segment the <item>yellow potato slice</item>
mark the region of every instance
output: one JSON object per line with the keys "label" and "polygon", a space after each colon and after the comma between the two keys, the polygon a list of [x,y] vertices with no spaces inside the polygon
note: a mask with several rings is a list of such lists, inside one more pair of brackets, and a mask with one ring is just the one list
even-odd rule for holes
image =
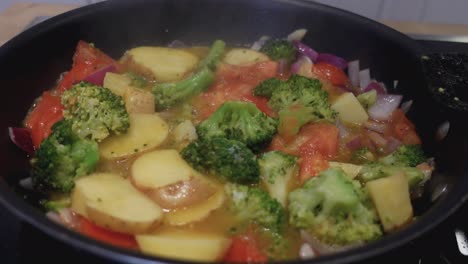
{"label": "yellow potato slice", "polygon": [[99,149],[101,157],[108,160],[125,158],[140,152],[152,149],[160,145],[168,137],[169,128],[166,122],[156,114],[130,114],[130,127],[126,134],[112,136],[102,141],[99,146]]}
{"label": "yellow potato slice", "polygon": [[177,49],[161,47],[138,47],[128,51],[126,55],[130,57],[133,62],[149,70],[154,76],[157,81],[165,82],[176,81],[181,79],[193,70],[194,70],[197,65],[199,60],[198,57],[187,51]]}
{"label": "yellow potato slice", "polygon": [[331,106],[332,109],[338,112],[338,116],[341,121],[345,123],[352,124],[360,125],[367,121],[369,117],[366,111],[359,102],[355,96],[351,93],[344,93],[335,100]]}
{"label": "yellow potato slice", "polygon": [[98,225],[118,232],[134,234],[147,232],[156,226],[161,222],[163,215],[161,208],[154,202],[136,189],[129,181],[117,175],[108,173],[97,173],[77,179],[72,196],[72,209],[77,213],[86,217]]}
{"label": "yellow potato slice", "polygon": [[225,195],[223,189],[219,188],[215,194],[205,201],[188,207],[186,208],[168,212],[166,213],[164,221],[167,224],[177,226],[183,225],[194,222],[202,220],[209,216],[211,212],[221,207],[225,200]]}
{"label": "yellow potato slice", "polygon": [[226,54],[223,59],[223,62],[233,65],[246,65],[253,64],[269,60],[269,57],[262,53],[258,52],[254,50],[242,48],[235,48],[226,53]]}
{"label": "yellow potato slice", "polygon": [[380,219],[385,231],[388,232],[398,228],[411,221],[413,215],[413,211],[411,203],[408,181],[407,177],[403,174],[398,174],[391,176],[371,181],[366,184],[368,190],[377,210]]}
{"label": "yellow potato slice", "polygon": [[189,232],[166,231],[159,234],[149,235],[137,235],[136,238],[138,244],[142,252],[156,256],[190,261],[205,262],[213,262],[221,259],[230,245],[230,239],[220,235],[208,234],[201,234]]}

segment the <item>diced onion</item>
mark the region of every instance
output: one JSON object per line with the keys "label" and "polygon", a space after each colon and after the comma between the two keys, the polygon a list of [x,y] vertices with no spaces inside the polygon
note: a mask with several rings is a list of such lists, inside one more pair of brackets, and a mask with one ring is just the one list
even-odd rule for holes
{"label": "diced onion", "polygon": [[9,136],[11,141],[17,146],[21,149],[28,153],[30,155],[34,154],[34,149],[30,132],[28,129],[24,128],[13,127],[9,127],[8,130]]}
{"label": "diced onion", "polygon": [[299,253],[300,258],[303,259],[308,259],[316,257],[316,255],[312,247],[307,243],[303,243],[300,248]]}
{"label": "diced onion", "polygon": [[360,72],[359,60],[355,60],[348,63],[348,76],[352,85],[355,86],[359,86],[359,70]]}
{"label": "diced onion", "polygon": [[280,59],[278,62],[278,69],[277,71],[278,75],[282,76],[283,75],[287,73],[289,66],[289,64],[287,60],[285,59]]}
{"label": "diced onion", "polygon": [[403,112],[406,113],[409,111],[413,103],[413,100],[409,100],[409,101],[404,102],[400,105],[402,106],[400,107]]}
{"label": "diced onion", "polygon": [[385,89],[381,84],[374,81],[372,81],[361,91],[366,92],[368,92],[372,90],[374,90],[378,93],[376,94],[386,94],[386,90]]}
{"label": "diced onion", "polygon": [[19,181],[19,185],[23,188],[27,190],[33,190],[33,185],[32,178],[30,177],[26,178],[25,178]]}
{"label": "diced onion", "polygon": [[109,65],[105,67],[104,67],[88,76],[83,80],[102,87],[104,79],[107,72],[116,72],[117,70],[115,66],[113,65]]}
{"label": "diced onion", "polygon": [[385,150],[387,154],[394,152],[402,143],[401,141],[393,137],[390,137],[387,142],[386,150]]}
{"label": "diced onion", "polygon": [[261,49],[265,43],[265,42],[269,40],[271,38],[268,36],[261,36],[259,40],[255,41],[250,48],[251,49],[257,51]]}
{"label": "diced onion", "polygon": [[368,121],[364,123],[364,127],[372,131],[380,133],[384,133],[387,128],[387,123],[377,122],[373,120],[368,120]]}
{"label": "diced onion", "polygon": [[52,221],[58,224],[63,224],[60,216],[57,212],[50,211],[46,213],[46,217]]}
{"label": "diced onion", "polygon": [[347,68],[348,66],[348,62],[344,59],[335,55],[326,53],[320,53],[317,58],[317,61],[315,62],[325,62],[333,65],[343,70]]}
{"label": "diced onion", "polygon": [[362,140],[360,136],[357,136],[355,137],[346,143],[346,147],[353,151],[354,151],[362,147],[363,143],[362,144]]}
{"label": "diced onion", "polygon": [[299,53],[300,53],[303,55],[308,57],[314,62],[316,61],[319,54],[314,50],[310,47],[303,43],[299,41],[292,41],[293,45],[295,46]]}
{"label": "diced onion", "polygon": [[188,46],[185,43],[179,40],[175,40],[171,42],[168,45],[169,48],[185,48]]}
{"label": "diced onion", "polygon": [[359,87],[361,88],[362,92],[371,82],[370,70],[369,69],[366,69],[359,71]]}
{"label": "diced onion", "polygon": [[450,128],[450,124],[449,121],[445,121],[437,128],[436,135],[436,139],[440,141],[444,139],[447,135]]}
{"label": "diced onion", "polygon": [[388,120],[395,109],[397,109],[401,102],[403,96],[399,95],[386,94],[384,95],[378,95],[377,98],[376,103],[373,105],[368,109],[368,113],[369,115],[372,119],[381,121]]}
{"label": "diced onion", "polygon": [[68,227],[73,228],[77,227],[78,225],[78,220],[77,216],[73,213],[71,209],[67,208],[63,208],[58,211],[61,221],[61,223]]}
{"label": "diced onion", "polygon": [[304,230],[301,230],[300,233],[301,237],[304,241],[310,245],[314,252],[320,255],[328,254],[332,253],[346,250],[355,246],[356,245],[346,246],[337,246],[324,244]]}
{"label": "diced onion", "polygon": [[388,142],[383,136],[378,133],[372,131],[368,131],[367,133],[368,137],[374,145],[381,148],[385,148],[387,146],[387,142]]}
{"label": "diced onion", "polygon": [[301,41],[304,37],[306,35],[307,31],[306,29],[298,29],[294,31],[287,36],[287,40],[291,42],[294,41]]}
{"label": "diced onion", "polygon": [[291,73],[294,74],[298,74],[307,77],[311,77],[312,75],[312,67],[313,63],[312,63],[311,59],[305,56],[300,56],[291,66]]}
{"label": "diced onion", "polygon": [[349,134],[349,132],[347,128],[337,119],[335,123],[335,124],[338,129],[339,133],[339,137],[342,138],[346,138]]}

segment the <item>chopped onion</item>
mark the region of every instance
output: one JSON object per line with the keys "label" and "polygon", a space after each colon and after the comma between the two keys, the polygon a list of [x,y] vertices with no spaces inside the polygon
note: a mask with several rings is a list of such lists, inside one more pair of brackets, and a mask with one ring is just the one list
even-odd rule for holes
{"label": "chopped onion", "polygon": [[360,87],[362,91],[371,83],[370,71],[369,69],[366,69],[359,71],[359,87]]}
{"label": "chopped onion", "polygon": [[359,60],[355,60],[348,63],[348,76],[352,85],[355,86],[359,86],[360,81],[359,80],[359,70],[360,72]]}
{"label": "chopped onion", "polygon": [[346,147],[353,151],[354,151],[362,147],[362,140],[360,136],[356,136],[352,139],[346,143]]}
{"label": "chopped onion", "polygon": [[387,154],[394,152],[402,143],[401,141],[393,137],[390,137],[387,141],[387,145],[385,150]]}
{"label": "chopped onion", "polygon": [[117,70],[114,64],[102,68],[99,70],[93,73],[84,79],[84,81],[100,86],[102,86],[106,73],[111,72],[116,72]]}
{"label": "chopped onion", "polygon": [[169,48],[185,48],[188,46],[185,43],[179,40],[175,40],[171,42],[168,45]]}
{"label": "chopped onion", "polygon": [[447,135],[450,128],[450,124],[449,121],[445,121],[437,128],[436,135],[436,139],[440,141],[444,139]]}
{"label": "chopped onion", "polygon": [[399,81],[398,80],[394,80],[393,83],[393,88],[396,89],[398,85]]}
{"label": "chopped onion", "polygon": [[413,103],[413,100],[408,100],[410,101],[403,102],[400,107],[403,112],[406,113],[409,111]]}
{"label": "chopped onion", "polygon": [[312,75],[312,66],[313,64],[310,58],[305,56],[300,56],[291,66],[291,73],[296,74],[298,74],[307,77],[311,77]]}
{"label": "chopped onion", "polygon": [[380,134],[372,131],[368,131],[367,133],[368,137],[374,145],[380,148],[384,148],[387,146],[387,142],[389,142]]}
{"label": "chopped onion", "polygon": [[368,121],[364,123],[364,127],[372,131],[379,133],[384,133],[387,128],[388,125],[385,123],[377,122],[373,120],[368,120]]}
{"label": "chopped onion", "polygon": [[339,132],[339,136],[340,138],[344,138],[348,136],[349,136],[349,132],[347,128],[337,119],[335,123],[336,127],[337,127]]}
{"label": "chopped onion", "polygon": [[299,41],[292,41],[293,45],[295,46],[299,53],[300,53],[303,55],[308,57],[314,62],[316,61],[319,54],[314,50],[305,44]]}
{"label": "chopped onion", "polygon": [[277,71],[278,75],[280,75],[281,76],[286,74],[287,73],[289,64],[287,60],[285,59],[280,59],[278,62],[278,67]]}
{"label": "chopped onion", "polygon": [[376,94],[386,94],[386,90],[384,88],[381,84],[374,81],[371,81],[363,90],[363,92],[368,92],[372,90],[374,90],[378,93]]}
{"label": "chopped onion", "polygon": [[21,149],[28,153],[30,155],[34,154],[34,149],[30,132],[28,129],[24,128],[13,127],[9,127],[8,130],[9,136],[11,141],[17,146]]}
{"label": "chopped onion", "polygon": [[304,241],[310,245],[314,252],[318,255],[330,254],[331,253],[343,251],[356,246],[357,245],[344,246],[328,245],[321,242],[317,239],[304,230],[301,230],[300,233],[301,237]]}
{"label": "chopped onion", "polygon": [[19,185],[23,188],[27,190],[33,190],[33,185],[32,178],[30,177],[26,178],[25,178],[19,181]]}
{"label": "chopped onion", "polygon": [[269,40],[271,38],[268,36],[261,36],[259,40],[255,41],[251,47],[249,48],[256,51],[257,51],[261,49],[265,43],[265,42]]}
{"label": "chopped onion", "polygon": [[344,59],[335,55],[326,53],[320,53],[317,58],[317,62],[325,62],[333,65],[343,70],[347,68],[348,66],[348,62]]}
{"label": "chopped onion", "polygon": [[303,259],[309,259],[317,256],[316,255],[316,254],[311,246],[307,243],[303,243],[300,248],[299,253],[300,258]]}
{"label": "chopped onion", "polygon": [[57,212],[51,211],[50,211],[46,213],[46,217],[54,222],[58,224],[63,224],[60,216]]}
{"label": "chopped onion", "polygon": [[79,223],[78,221],[79,221],[76,215],[72,211],[71,209],[67,208],[63,208],[58,211],[61,221],[61,223],[68,227],[73,228],[77,227]]}
{"label": "chopped onion", "polygon": [[294,41],[301,41],[304,37],[307,32],[307,29],[298,29],[294,31],[287,36],[287,40],[291,42]]}
{"label": "chopped onion", "polygon": [[382,121],[384,120],[388,120],[395,109],[397,109],[401,102],[403,96],[399,95],[386,94],[384,95],[378,95],[377,98],[376,103],[369,108],[368,111],[369,116],[373,119]]}

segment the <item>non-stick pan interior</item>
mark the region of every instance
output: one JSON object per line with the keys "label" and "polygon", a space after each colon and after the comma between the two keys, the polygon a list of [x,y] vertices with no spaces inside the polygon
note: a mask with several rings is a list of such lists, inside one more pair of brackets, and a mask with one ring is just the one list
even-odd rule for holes
{"label": "non-stick pan interior", "polygon": [[[84,238],[47,221],[38,210],[22,201],[22,197],[11,192],[18,180],[28,176],[28,158],[8,141],[7,126],[21,126],[21,121],[32,102],[44,90],[52,87],[60,73],[69,70],[74,49],[79,39],[91,42],[114,58],[119,58],[126,49],[142,45],[166,45],[176,39],[191,45],[203,44],[207,45],[216,39],[222,39],[233,46],[247,46],[264,35],[280,38],[299,28],[307,28],[308,32],[304,41],[318,51],[337,54],[349,60],[359,59],[362,68],[369,67],[373,78],[383,81],[392,92],[404,94],[406,100],[415,100],[408,116],[414,121],[423,141],[426,152],[435,157],[438,171],[416,208],[424,214],[411,226],[370,245],[339,254],[318,259],[316,263],[332,260],[336,263],[360,259],[383,252],[407,242],[441,222],[466,199],[463,186],[468,186],[466,160],[468,147],[462,115],[450,115],[436,104],[427,91],[419,61],[419,50],[416,44],[406,37],[377,23],[349,13],[321,5],[302,1],[267,1],[229,0],[221,1],[211,0],[149,1],[138,0],[134,1],[110,1],[86,7],[58,16],[28,30],[0,48],[0,86],[3,90],[3,100],[0,106],[0,128],[2,132],[0,139],[0,161],[2,165],[0,185],[0,201],[20,216],[51,235],[74,246],[117,261],[138,261],[139,255],[110,247]],[[447,139],[435,141],[435,133],[439,125],[446,120],[452,123]],[[439,190],[446,185],[448,191],[443,193],[436,202],[432,203],[431,199],[435,190]],[[394,80],[398,80],[398,86],[393,90]]]}

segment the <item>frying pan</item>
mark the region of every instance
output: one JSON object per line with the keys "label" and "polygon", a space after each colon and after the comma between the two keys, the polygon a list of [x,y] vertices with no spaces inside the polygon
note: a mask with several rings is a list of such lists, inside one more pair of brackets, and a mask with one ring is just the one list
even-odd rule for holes
{"label": "frying pan", "polygon": [[[390,87],[394,80],[398,80],[398,86],[390,92],[403,94],[406,101],[412,99],[414,103],[408,115],[413,120],[424,143],[424,150],[436,159],[437,169],[431,181],[427,184],[422,197],[416,201],[415,210],[420,216],[406,228],[367,245],[332,255],[322,256],[308,263],[347,263],[363,260],[383,253],[407,243],[433,228],[449,216],[467,199],[468,179],[468,142],[465,112],[440,105],[428,91],[423,69],[420,62],[421,50],[416,43],[404,35],[375,22],[354,14],[319,4],[304,1],[228,0],[203,0],[153,1],[136,0],[132,1],[109,1],[85,7],[60,15],[27,30],[4,45],[0,50],[0,86],[2,90],[0,109],[0,203],[20,218],[53,237],[71,246],[116,262],[131,263],[164,262],[183,263],[172,260],[145,256],[137,253],[115,248],[81,236],[46,219],[41,211],[24,199],[24,195],[34,201],[35,197],[29,194],[18,195],[18,180],[28,176],[28,158],[8,140],[7,126],[21,126],[21,121],[32,102],[43,91],[53,86],[60,73],[69,69],[75,45],[80,40],[91,42],[114,58],[120,57],[126,49],[142,45],[166,45],[173,40],[177,39],[189,44],[208,44],[215,39],[222,39],[233,46],[244,46],[256,40],[262,35],[281,37],[298,28],[309,29],[304,42],[320,51],[337,54],[349,60],[359,59],[363,67],[370,67],[373,77],[384,82]],[[450,121],[450,131],[444,140],[435,140],[436,129],[445,121]]]}

